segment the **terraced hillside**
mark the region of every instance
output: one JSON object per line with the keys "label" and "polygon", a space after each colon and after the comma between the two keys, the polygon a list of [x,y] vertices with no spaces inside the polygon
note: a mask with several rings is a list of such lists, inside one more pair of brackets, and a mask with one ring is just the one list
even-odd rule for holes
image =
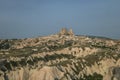
{"label": "terraced hillside", "polygon": [[10,39],[0,40],[0,80],[120,80],[120,41],[106,38],[102,38],[90,36],[77,36],[71,31],[73,30],[67,31],[66,29],[62,29],[62,31],[58,34],[56,34],[48,36],[39,37],[35,38],[19,39]]}

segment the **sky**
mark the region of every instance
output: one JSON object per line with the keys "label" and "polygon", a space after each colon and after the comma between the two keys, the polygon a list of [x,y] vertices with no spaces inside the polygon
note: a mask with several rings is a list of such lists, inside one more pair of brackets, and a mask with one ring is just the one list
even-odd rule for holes
{"label": "sky", "polygon": [[4,39],[21,38],[26,38],[33,37],[50,35],[59,32],[60,29],[65,27],[66,28],[72,28],[75,34],[78,35],[87,35],[102,36],[110,38],[119,39],[120,39],[120,0],[0,0],[0,39]]}

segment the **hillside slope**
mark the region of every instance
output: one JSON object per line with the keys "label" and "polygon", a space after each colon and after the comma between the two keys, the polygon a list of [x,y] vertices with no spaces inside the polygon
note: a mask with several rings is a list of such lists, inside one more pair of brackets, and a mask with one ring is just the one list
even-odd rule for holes
{"label": "hillside slope", "polygon": [[119,40],[115,40],[104,38],[93,37],[85,36],[75,36],[72,30],[68,31],[64,29],[58,34],[35,38],[19,39],[15,39],[7,40],[9,39],[4,40],[0,40],[0,80],[120,80],[120,42]]}

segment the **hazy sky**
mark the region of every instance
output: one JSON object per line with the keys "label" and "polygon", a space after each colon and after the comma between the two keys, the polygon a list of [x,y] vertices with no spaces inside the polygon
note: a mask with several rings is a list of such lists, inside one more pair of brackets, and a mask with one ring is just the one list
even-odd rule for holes
{"label": "hazy sky", "polygon": [[18,38],[35,37],[43,35],[47,35],[57,33],[62,27],[71,28],[72,28],[76,35],[86,35],[103,36],[120,39],[120,0],[0,0],[0,38]]}

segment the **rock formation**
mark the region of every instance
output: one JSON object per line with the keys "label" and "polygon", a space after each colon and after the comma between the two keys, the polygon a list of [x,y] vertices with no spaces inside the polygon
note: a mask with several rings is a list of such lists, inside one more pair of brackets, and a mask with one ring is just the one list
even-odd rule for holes
{"label": "rock formation", "polygon": [[62,28],[59,34],[60,35],[68,35],[73,36],[74,34],[71,28],[69,31],[65,28]]}
{"label": "rock formation", "polygon": [[120,67],[118,66],[113,66],[109,68],[108,71],[103,80],[120,80]]}
{"label": "rock formation", "polygon": [[72,29],[70,29],[68,33],[69,33],[69,35],[73,36],[74,34]]}
{"label": "rock formation", "polygon": [[71,31],[73,30],[62,29],[59,35],[58,34],[34,38],[20,39],[0,40],[0,80],[120,80],[120,42],[119,40],[115,40],[102,37],[103,38],[98,37],[88,36],[77,36]]}

